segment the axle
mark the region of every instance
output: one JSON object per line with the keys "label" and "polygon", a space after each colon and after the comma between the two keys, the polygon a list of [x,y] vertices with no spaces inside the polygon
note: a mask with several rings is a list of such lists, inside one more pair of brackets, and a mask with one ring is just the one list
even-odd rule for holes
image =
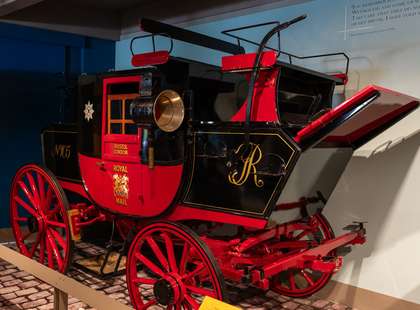
{"label": "axle", "polygon": [[217,240],[207,237],[201,237],[210,247],[218,261],[224,276],[232,281],[246,283],[265,289],[269,288],[270,279],[287,270],[299,270],[310,269],[326,273],[332,273],[338,271],[342,264],[342,256],[337,256],[336,249],[351,245],[362,244],[366,241],[365,236],[366,231],[362,223],[351,226],[351,231],[336,238],[332,237],[324,240],[302,240],[304,236],[317,232],[320,224],[318,216],[307,222],[299,221],[280,225],[248,237],[243,242],[239,238],[228,241]]}
{"label": "axle", "polygon": [[324,272],[336,272],[341,266],[342,257],[340,256],[331,261],[327,254],[343,246],[359,244],[363,244],[365,241],[365,232],[364,227],[356,231],[347,233],[311,249],[306,250],[294,255],[288,256],[275,262],[266,265],[261,268],[256,269],[251,272],[251,280],[253,283],[257,283],[273,276],[287,269],[296,268],[300,269],[308,267],[312,269]]}

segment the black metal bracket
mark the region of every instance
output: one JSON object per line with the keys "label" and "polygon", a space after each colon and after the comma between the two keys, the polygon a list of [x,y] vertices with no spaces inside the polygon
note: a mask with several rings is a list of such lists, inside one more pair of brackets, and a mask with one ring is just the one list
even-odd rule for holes
{"label": "black metal bracket", "polygon": [[364,226],[369,222],[363,221],[353,221],[353,224],[348,225],[343,228],[343,230],[355,232],[360,231],[365,231],[365,227]]}
{"label": "black metal bracket", "polygon": [[154,36],[156,35],[165,36],[171,39],[171,52],[173,45],[173,40],[179,40],[188,43],[204,47],[223,52],[235,55],[245,53],[244,48],[235,44],[199,33],[188,30],[146,18],[142,18],[140,21],[140,26],[143,31],[150,33],[150,35],[141,36],[133,38],[130,44],[130,49],[133,54],[132,46],[134,40],[150,36],[152,37],[154,49],[155,49]]}
{"label": "black metal bracket", "polygon": [[[267,22],[263,23],[253,24],[245,26],[234,28],[229,29],[221,31],[221,33],[232,38],[236,39],[237,41],[238,46],[241,46],[241,41],[257,46],[259,46],[259,43],[232,33],[234,32],[261,27],[272,25],[278,25],[281,23],[277,21],[270,21],[272,22]],[[266,49],[278,52],[280,51],[280,32],[277,32],[278,42],[278,48],[274,48],[267,46],[265,47]]]}
{"label": "black metal bracket", "polygon": [[252,104],[254,92],[254,88],[258,75],[260,67],[259,68],[262,57],[262,53],[270,39],[277,33],[284,30],[293,25],[307,18],[307,15],[301,15],[289,21],[277,25],[268,32],[263,38],[259,44],[254,63],[253,68],[250,79],[248,94],[247,98],[246,113],[245,128],[246,130],[245,139],[248,144],[249,141],[249,130],[251,118]]}

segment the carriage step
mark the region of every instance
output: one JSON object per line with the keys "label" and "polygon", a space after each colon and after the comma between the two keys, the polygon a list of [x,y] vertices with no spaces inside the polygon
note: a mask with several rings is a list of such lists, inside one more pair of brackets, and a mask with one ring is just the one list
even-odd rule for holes
{"label": "carriage step", "polygon": [[105,279],[122,274],[123,274],[125,270],[125,266],[126,256],[123,250],[125,246],[122,244],[113,244],[107,247],[106,252],[101,254],[85,257],[75,260],[74,264],[80,268],[102,279]]}
{"label": "carriage step", "polygon": [[315,260],[311,262],[311,268],[318,271],[330,273],[328,272],[337,272],[341,267],[343,263],[343,257],[341,256],[335,256],[337,257],[332,257],[330,258],[326,257],[322,260]]}
{"label": "carriage step", "polygon": [[341,256],[345,256],[352,252],[352,247],[350,246],[345,246],[337,248],[336,253],[337,255]]}
{"label": "carriage step", "polygon": [[365,230],[364,224],[368,223],[366,222],[360,222],[354,221],[353,224],[348,225],[343,228],[343,230],[354,232],[363,231]]}

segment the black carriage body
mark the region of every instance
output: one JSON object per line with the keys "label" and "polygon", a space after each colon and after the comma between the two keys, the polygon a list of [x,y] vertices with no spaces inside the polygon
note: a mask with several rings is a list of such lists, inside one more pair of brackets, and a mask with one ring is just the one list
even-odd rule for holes
{"label": "black carriage body", "polygon": [[183,199],[183,203],[191,206],[213,210],[224,211],[255,217],[268,217],[280,194],[300,154],[300,148],[276,125],[260,124],[253,126],[249,134],[249,141],[245,141],[247,133],[243,129],[243,124],[225,124],[201,126],[193,135],[191,153],[191,163],[190,174],[186,183],[185,195]]}
{"label": "black carriage body", "polygon": [[79,149],[78,144],[80,133],[78,126],[75,124],[56,124],[58,125],[53,125],[46,129],[42,133],[42,140],[43,160],[45,165],[58,177],[64,180],[72,182],[80,182],[81,179],[78,162],[78,151]]}
{"label": "black carriage body", "polygon": [[[194,207],[268,219],[272,214],[275,206],[282,201],[280,195],[299,158],[301,151],[298,145],[291,137],[292,133],[301,128],[308,122],[310,117],[323,109],[331,107],[331,99],[336,80],[324,74],[284,63],[277,63],[279,74],[277,80],[277,111],[284,120],[283,124],[256,122],[252,123],[249,137],[246,133],[243,123],[228,121],[239,109],[246,98],[248,84],[244,74],[228,73],[221,74],[219,67],[180,59],[171,58],[166,64],[134,70],[108,73],[99,75],[83,75],[79,78],[78,93],[78,117],[74,125],[55,125],[43,131],[44,161],[57,177],[65,181],[81,182],[77,153],[100,159],[102,155],[103,97],[103,80],[115,77],[122,77],[152,75],[154,95],[165,89],[173,89],[182,95],[187,109],[186,122],[176,133],[166,134],[158,129],[154,130],[155,146],[155,165],[172,165],[184,162],[184,176],[177,202]],[[140,84],[117,85],[107,91],[112,94],[131,93],[140,93]],[[314,181],[310,191],[302,192],[300,196],[311,195],[321,189],[315,185],[323,183],[318,179]],[[85,108],[89,107],[94,113],[92,119],[87,120]],[[254,156],[250,162],[245,162],[252,152]],[[324,191],[325,196],[330,195],[331,187]],[[248,149],[246,135],[252,147]]]}
{"label": "black carriage body", "polygon": [[[252,167],[247,177],[251,180],[239,185],[229,181],[229,173],[235,168],[240,171],[249,167],[231,167],[230,165],[244,165],[241,161],[234,163],[235,156],[242,156],[249,151],[243,146],[245,134],[243,124],[226,122],[240,107],[246,97],[247,83],[244,74],[222,74],[219,67],[178,59],[172,59],[166,64],[141,69],[96,75],[83,75],[79,78],[78,89],[78,118],[75,125],[55,125],[43,131],[44,161],[59,179],[75,182],[81,182],[77,153],[101,159],[103,115],[102,107],[103,81],[106,78],[152,74],[155,94],[165,89],[172,89],[183,95],[186,106],[190,108],[187,115],[192,125],[192,135],[186,136],[186,124],[181,132],[170,135],[155,130],[156,165],[172,164],[184,161],[187,167],[191,165],[184,179],[182,203],[195,207],[225,211],[249,216],[267,218],[270,214],[300,154],[299,148],[286,132],[302,126],[309,113],[314,113],[314,109],[320,109],[331,106],[331,97],[335,82],[332,78],[306,69],[279,63],[280,71],[277,83],[279,112],[288,120],[283,126],[273,123],[255,123],[251,129],[250,142],[258,147],[262,157],[258,164]],[[119,85],[110,91],[116,93],[133,92],[140,93],[140,85]],[[85,111],[88,105],[96,116],[87,121]],[[261,187],[255,184],[254,179],[259,179],[265,184]],[[188,152],[184,150],[185,145],[192,146]],[[242,153],[236,155],[235,151]]]}

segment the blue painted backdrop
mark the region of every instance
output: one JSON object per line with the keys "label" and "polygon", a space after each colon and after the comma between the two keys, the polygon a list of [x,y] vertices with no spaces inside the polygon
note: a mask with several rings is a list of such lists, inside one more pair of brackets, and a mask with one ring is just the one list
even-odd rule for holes
{"label": "blue painted backdrop", "polygon": [[65,104],[65,81],[63,73],[68,67],[69,78],[75,80],[82,72],[89,73],[102,72],[114,68],[115,62],[115,42],[111,41],[84,37],[65,33],[55,32],[8,24],[0,23],[0,120],[1,161],[0,188],[0,227],[9,227],[9,189],[11,180],[17,168],[21,165],[28,162],[41,162],[41,154],[40,131],[51,123],[65,120],[72,121],[71,104]]}

